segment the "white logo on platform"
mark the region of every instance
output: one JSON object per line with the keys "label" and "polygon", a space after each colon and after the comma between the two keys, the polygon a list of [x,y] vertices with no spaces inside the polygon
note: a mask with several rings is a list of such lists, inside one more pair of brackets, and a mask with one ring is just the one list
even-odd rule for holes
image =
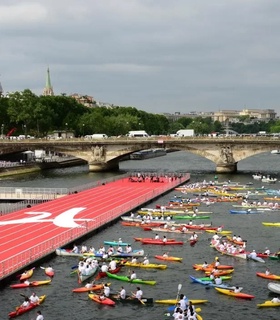
{"label": "white logo on platform", "polygon": [[65,211],[60,214],[53,219],[46,219],[52,215],[52,213],[48,212],[32,212],[34,211],[25,212],[25,214],[32,215],[31,217],[26,217],[26,218],[4,221],[0,221],[0,225],[22,224],[29,223],[53,222],[53,224],[59,227],[68,228],[85,227],[81,225],[76,223],[75,221],[81,221],[83,222],[88,221],[92,221],[92,219],[74,219],[75,215],[87,208],[79,207],[81,208],[73,208]]}

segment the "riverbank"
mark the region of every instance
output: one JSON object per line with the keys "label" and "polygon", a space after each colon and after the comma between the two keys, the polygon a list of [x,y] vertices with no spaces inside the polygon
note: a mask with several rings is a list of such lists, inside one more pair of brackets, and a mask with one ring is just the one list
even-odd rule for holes
{"label": "riverbank", "polygon": [[0,178],[3,177],[7,177],[11,176],[24,174],[36,172],[43,170],[53,169],[58,168],[63,168],[75,166],[85,165],[87,162],[84,160],[76,158],[63,157],[61,158],[56,159],[56,161],[33,162],[21,164],[15,166],[3,167],[0,168]]}

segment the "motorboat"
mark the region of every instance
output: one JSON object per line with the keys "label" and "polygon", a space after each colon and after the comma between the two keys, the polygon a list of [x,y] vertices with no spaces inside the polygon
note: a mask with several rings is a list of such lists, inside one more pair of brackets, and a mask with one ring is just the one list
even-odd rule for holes
{"label": "motorboat", "polygon": [[269,183],[274,183],[278,180],[275,178],[273,178],[268,175],[269,176],[263,176],[261,180],[262,182]]}
{"label": "motorboat", "polygon": [[262,174],[258,173],[254,174],[252,176],[254,180],[261,180],[263,178]]}
{"label": "motorboat", "polygon": [[273,150],[272,149],[271,154],[280,154],[280,149],[275,149],[277,150]]}

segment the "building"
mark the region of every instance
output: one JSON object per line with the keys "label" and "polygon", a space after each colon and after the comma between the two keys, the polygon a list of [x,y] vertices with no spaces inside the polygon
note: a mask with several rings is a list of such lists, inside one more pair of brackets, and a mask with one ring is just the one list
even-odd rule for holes
{"label": "building", "polygon": [[96,105],[96,101],[95,101],[93,96],[83,95],[77,94],[79,93],[73,93],[75,94],[71,94],[70,97],[74,98],[77,102],[85,106],[90,108],[95,106]]}
{"label": "building", "polygon": [[54,93],[53,88],[51,84],[50,74],[49,67],[47,70],[46,83],[45,87],[43,91],[43,95],[46,96],[54,96]]}
{"label": "building", "polygon": [[259,121],[264,121],[266,122],[271,120],[276,119],[276,114],[275,110],[271,109],[243,109],[242,111],[232,110],[221,110],[217,112],[214,113],[213,118],[214,121],[220,121],[221,123],[225,123],[226,121],[233,122],[239,122],[239,117],[243,116],[247,116],[251,119],[253,119]]}

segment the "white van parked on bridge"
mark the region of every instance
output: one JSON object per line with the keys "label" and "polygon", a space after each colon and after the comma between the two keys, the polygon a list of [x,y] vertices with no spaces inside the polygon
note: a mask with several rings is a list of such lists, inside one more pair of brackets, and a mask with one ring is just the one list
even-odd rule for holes
{"label": "white van parked on bridge", "polygon": [[132,137],[145,138],[149,137],[150,136],[146,133],[147,132],[143,130],[139,130],[137,131],[129,131],[127,135],[128,137]]}
{"label": "white van parked on bridge", "polygon": [[91,135],[87,135],[86,134],[85,139],[106,139],[109,137],[105,134],[93,134]]}

